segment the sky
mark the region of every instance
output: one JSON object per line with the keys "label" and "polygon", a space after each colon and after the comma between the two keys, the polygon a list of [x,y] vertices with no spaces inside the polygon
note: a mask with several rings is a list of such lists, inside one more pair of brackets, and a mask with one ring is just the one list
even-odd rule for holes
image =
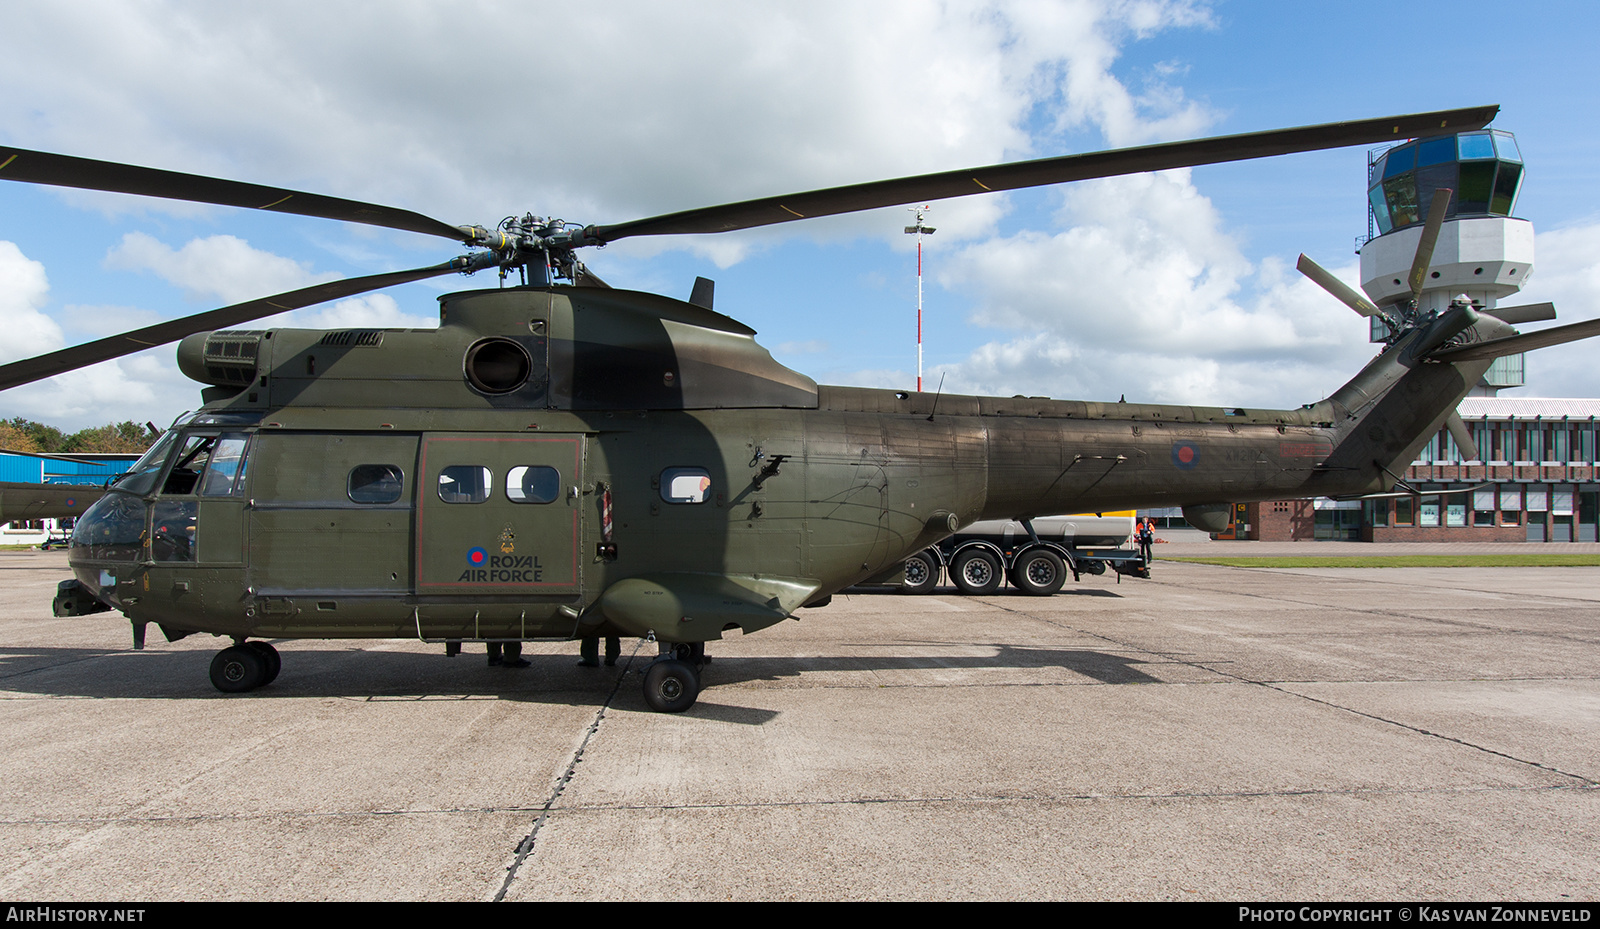
{"label": "sky", "polygon": [[[1528,165],[1516,212],[1537,229],[1535,273],[1516,302],[1555,301],[1564,323],[1600,316],[1600,130],[1590,61],[1600,3],[1240,2],[1233,0],[1035,0],[1031,2],[607,2],[579,5],[478,2],[101,2],[9,4],[0,43],[0,144],[260,183],[403,207],[454,224],[484,224],[527,211],[579,223],[614,223],[694,207],[891,177],[1154,142],[1499,103],[1497,128],[1515,132]],[[1373,355],[1364,322],[1293,270],[1300,251],[1357,284],[1356,238],[1367,232],[1364,147],[935,202],[925,221],[939,230],[924,241],[924,385],[947,392],[1285,408],[1326,397]],[[155,322],[331,279],[434,264],[462,251],[443,239],[311,218],[0,183],[0,361],[9,361]],[[696,275],[716,280],[716,309],[752,326],[777,359],[823,383],[908,388],[916,384],[916,260],[908,210],[892,208],[722,235],[625,240],[582,256],[611,285],[687,298]],[[26,417],[69,430],[126,420],[163,425],[200,402],[167,346],[0,394],[0,418]],[[435,326],[439,293],[496,285],[492,271],[464,280],[448,276],[267,319],[251,327]],[[1530,354],[1525,396],[1600,397],[1591,345],[1580,343]]]}

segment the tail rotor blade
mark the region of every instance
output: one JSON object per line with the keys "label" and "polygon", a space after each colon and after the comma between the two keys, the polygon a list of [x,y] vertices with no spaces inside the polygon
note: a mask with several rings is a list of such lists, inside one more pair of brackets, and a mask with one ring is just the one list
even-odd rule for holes
{"label": "tail rotor blade", "polygon": [[1441,227],[1446,215],[1453,190],[1446,188],[1439,188],[1435,190],[1429,213],[1421,235],[1408,279],[1413,301],[1419,300],[1432,259]]}
{"label": "tail rotor blade", "polygon": [[1343,303],[1362,316],[1369,317],[1380,313],[1379,308],[1362,295],[1302,253],[1296,266],[1299,271]]}
{"label": "tail rotor blade", "polygon": [[1557,319],[1557,315],[1553,303],[1544,303],[1504,307],[1497,307],[1480,311],[1512,325]]}
{"label": "tail rotor blade", "polygon": [[1557,345],[1600,335],[1600,319],[1586,321],[1525,334],[1434,352],[1430,357],[1443,362],[1458,362],[1491,359]]}
{"label": "tail rotor blade", "polygon": [[1454,439],[1465,461],[1477,461],[1481,460],[1478,449],[1469,429],[1457,411],[1452,410],[1447,417],[1446,424],[1448,431]]}

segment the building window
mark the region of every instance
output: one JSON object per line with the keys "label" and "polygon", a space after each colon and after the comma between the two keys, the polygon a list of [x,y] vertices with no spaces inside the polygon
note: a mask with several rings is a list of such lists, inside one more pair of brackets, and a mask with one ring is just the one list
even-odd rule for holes
{"label": "building window", "polygon": [[1491,527],[1496,524],[1495,501],[1495,489],[1475,490],[1472,495],[1473,514],[1472,521],[1474,526],[1485,527]]}
{"label": "building window", "polygon": [[1499,495],[1500,501],[1500,518],[1502,526],[1521,526],[1522,490],[1521,485],[1501,486]]}

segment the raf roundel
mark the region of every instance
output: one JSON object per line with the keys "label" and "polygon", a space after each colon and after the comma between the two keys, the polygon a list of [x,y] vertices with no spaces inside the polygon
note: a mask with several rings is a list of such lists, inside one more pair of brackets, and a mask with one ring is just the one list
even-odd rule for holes
{"label": "raf roundel", "polygon": [[479,547],[473,547],[467,554],[467,559],[469,563],[475,566],[483,566],[487,561],[488,555],[486,549]]}
{"label": "raf roundel", "polygon": [[1172,465],[1181,470],[1192,470],[1196,465],[1199,458],[1199,450],[1195,443],[1185,441],[1173,443],[1171,454]]}

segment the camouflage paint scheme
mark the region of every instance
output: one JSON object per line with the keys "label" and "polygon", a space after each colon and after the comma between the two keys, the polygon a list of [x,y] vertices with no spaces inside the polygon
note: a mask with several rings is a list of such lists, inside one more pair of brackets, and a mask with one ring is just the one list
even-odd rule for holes
{"label": "camouflage paint scheme", "polygon": [[[179,346],[180,368],[208,386],[203,411],[175,425],[172,449],[225,435],[248,450],[230,493],[197,494],[204,477],[177,481],[170,461],[142,495],[116,487],[78,523],[69,557],[84,590],[140,624],[158,623],[170,638],[196,631],[244,637],[571,638],[599,634],[651,635],[663,642],[700,642],[771,626],[836,591],[883,572],[973,520],[1160,506],[1188,506],[1195,521],[1236,502],[1385,491],[1490,363],[1429,361],[1420,328],[1386,349],[1332,397],[1293,410],[1262,410],[966,396],[822,386],[776,362],[741,323],[702,307],[649,294],[591,287],[554,286],[465,292],[444,296],[439,330],[280,330],[198,333]],[[521,466],[555,471],[548,502],[514,502],[505,492],[505,476]],[[353,470],[390,465],[402,475],[392,502],[356,502]],[[704,502],[667,500],[668,469],[701,469]],[[446,500],[453,475],[478,474],[492,477],[481,503]],[[1480,315],[1462,336],[1470,343],[1510,335],[1509,325]]]}

